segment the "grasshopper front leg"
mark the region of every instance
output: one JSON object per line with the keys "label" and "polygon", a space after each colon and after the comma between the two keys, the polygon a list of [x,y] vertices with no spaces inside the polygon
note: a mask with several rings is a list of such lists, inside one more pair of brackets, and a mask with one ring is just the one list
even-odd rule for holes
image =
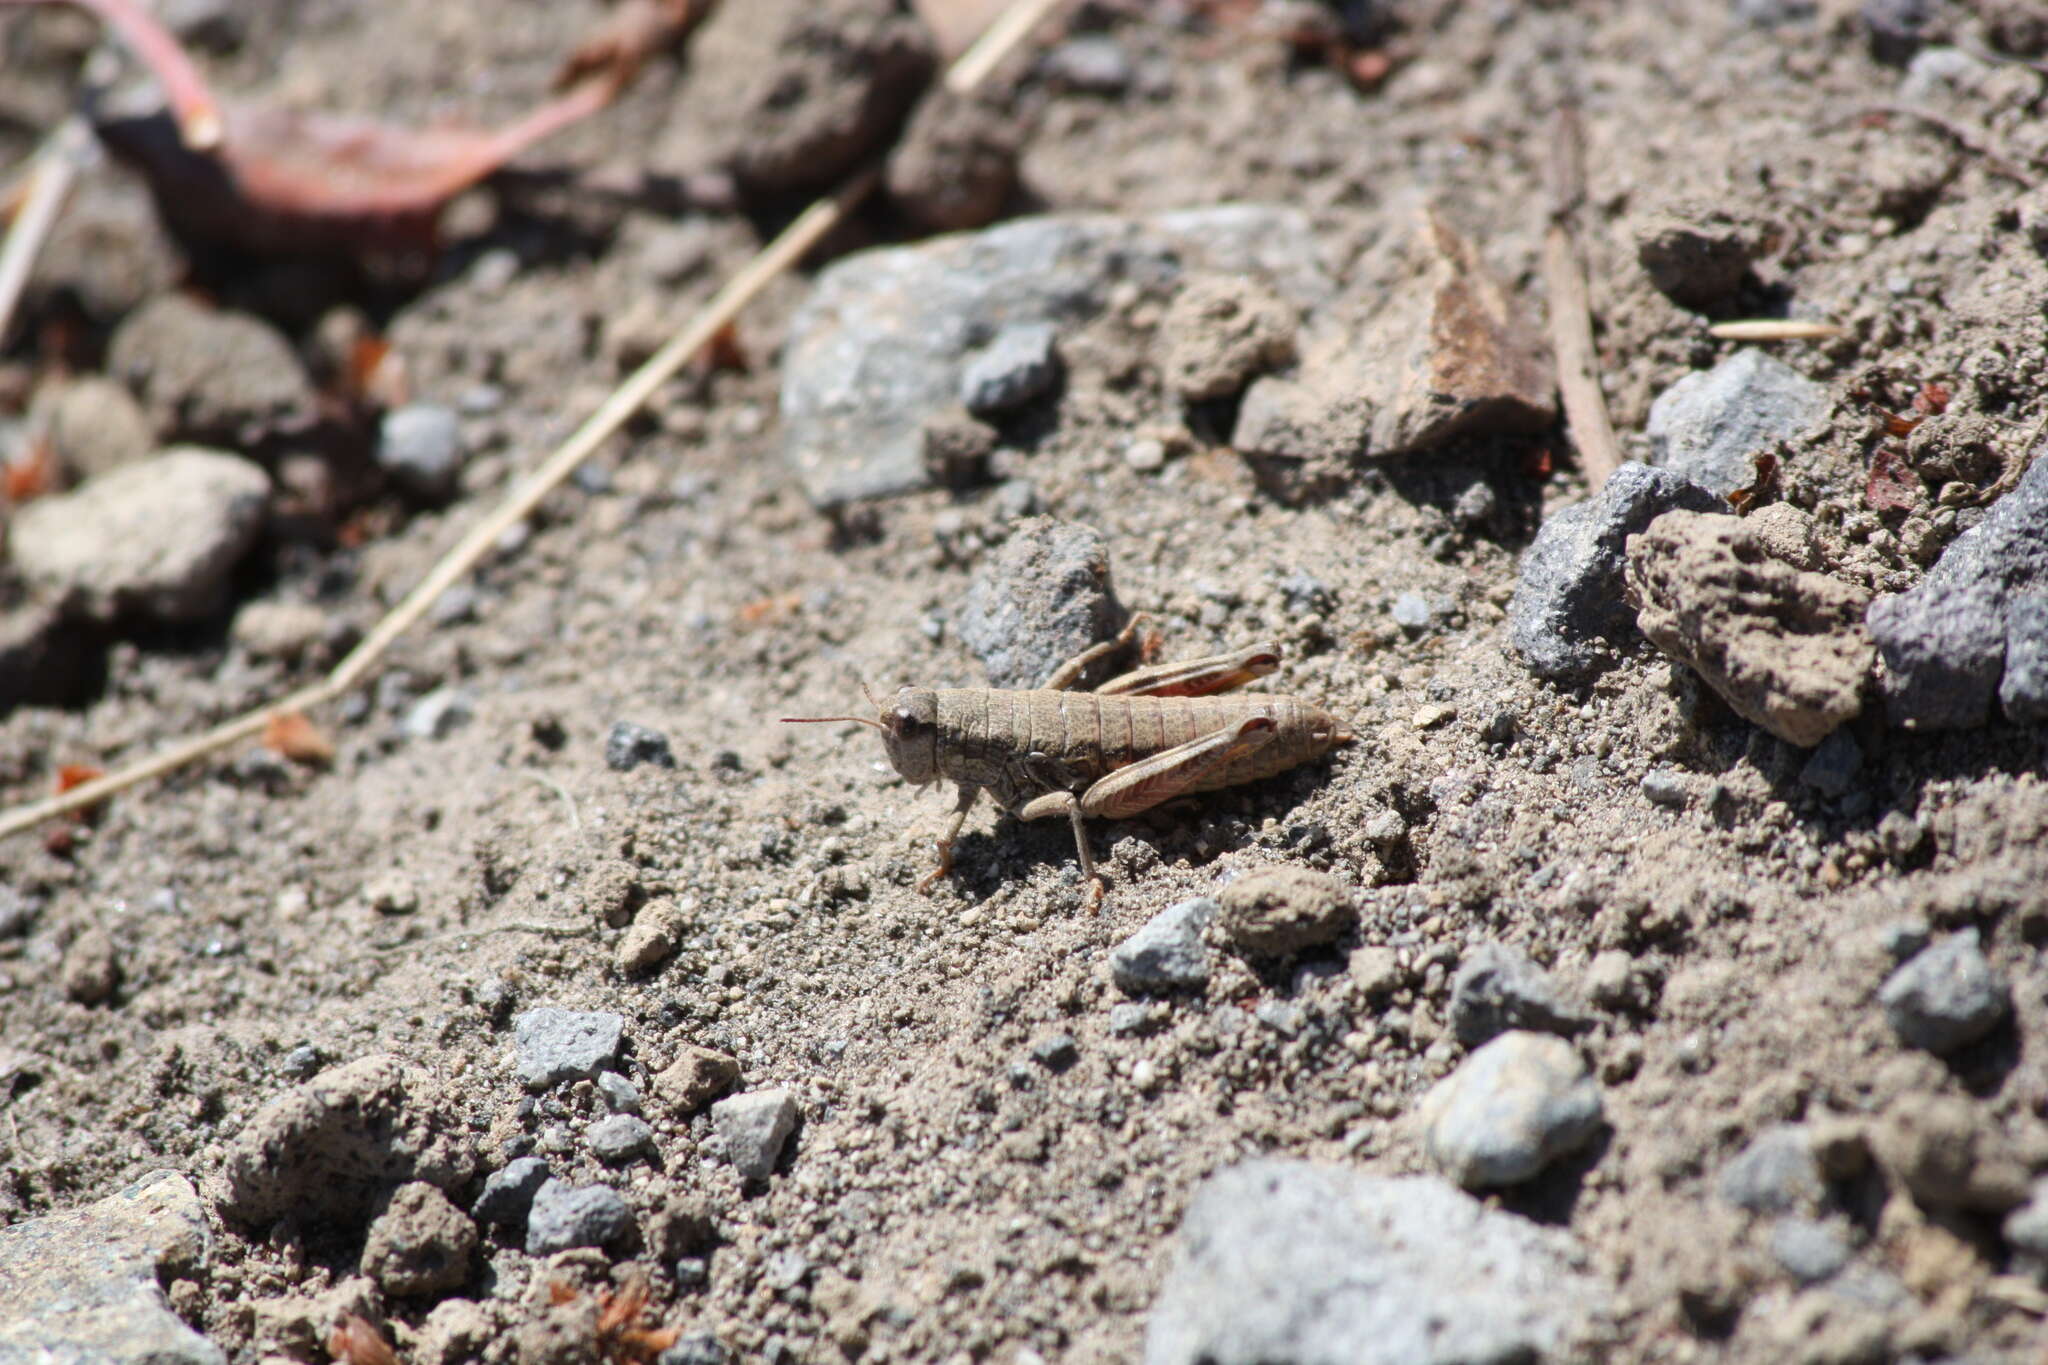
{"label": "grasshopper front leg", "polygon": [[937,839],[938,865],[918,883],[917,890],[923,894],[929,894],[932,887],[950,873],[953,864],[952,851],[967,816],[981,793],[980,786],[961,783],[959,789],[956,806],[943,834]]}
{"label": "grasshopper front leg", "polygon": [[1025,804],[1017,813],[1023,821],[1064,814],[1071,819],[1084,877],[1091,882],[1090,909],[1099,907],[1104,891],[1103,881],[1095,866],[1083,819],[1089,816],[1116,819],[1134,815],[1198,788],[1210,775],[1272,739],[1277,728],[1273,718],[1262,714],[1249,716],[1230,729],[1220,730],[1154,754],[1104,776],[1078,797],[1070,791],[1052,791]]}

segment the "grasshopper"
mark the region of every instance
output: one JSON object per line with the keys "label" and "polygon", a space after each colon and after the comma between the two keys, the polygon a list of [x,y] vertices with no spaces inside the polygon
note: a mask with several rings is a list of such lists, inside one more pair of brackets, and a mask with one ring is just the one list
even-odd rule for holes
{"label": "grasshopper", "polygon": [[1071,821],[1084,878],[1091,883],[1090,905],[1099,905],[1105,887],[1090,850],[1085,818],[1128,818],[1176,797],[1265,778],[1319,757],[1354,736],[1335,716],[1303,700],[1285,695],[1228,692],[1278,669],[1281,651],[1271,643],[1179,663],[1141,668],[1113,679],[1091,693],[1071,690],[1091,664],[1128,644],[1143,617],[1135,615],[1119,634],[1066,662],[1037,690],[902,688],[886,705],[867,694],[877,716],[784,717],[788,723],[854,722],[880,730],[891,766],[913,785],[948,779],[959,784],[958,802],[937,844],[938,866],[918,884],[923,892],[951,872],[953,843],[981,793],[986,790],[1003,810],[1025,821],[1065,815]]}

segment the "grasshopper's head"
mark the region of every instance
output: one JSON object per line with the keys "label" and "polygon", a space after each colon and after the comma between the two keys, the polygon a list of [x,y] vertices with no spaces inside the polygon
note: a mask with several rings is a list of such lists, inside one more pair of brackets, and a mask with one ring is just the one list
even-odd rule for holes
{"label": "grasshopper's head", "polygon": [[933,689],[904,686],[888,704],[878,703],[863,684],[863,692],[877,711],[876,719],[857,716],[810,717],[784,717],[787,723],[854,722],[881,730],[890,763],[905,780],[921,786],[942,776],[938,748],[937,697]]}

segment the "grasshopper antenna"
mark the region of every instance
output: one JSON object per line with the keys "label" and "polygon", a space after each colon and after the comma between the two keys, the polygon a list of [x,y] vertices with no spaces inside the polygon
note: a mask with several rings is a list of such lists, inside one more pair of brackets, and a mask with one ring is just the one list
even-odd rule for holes
{"label": "grasshopper antenna", "polygon": [[[887,727],[875,718],[854,716],[828,716],[824,717],[781,717],[782,723],[817,723],[850,722],[866,725],[887,732]],[[880,713],[880,706],[863,680],[860,684],[864,696]]]}

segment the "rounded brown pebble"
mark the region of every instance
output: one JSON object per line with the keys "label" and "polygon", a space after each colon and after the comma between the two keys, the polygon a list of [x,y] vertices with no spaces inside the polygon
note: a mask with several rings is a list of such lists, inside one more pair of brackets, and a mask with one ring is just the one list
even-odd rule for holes
{"label": "rounded brown pebble", "polygon": [[1253,872],[1226,886],[1218,895],[1221,911],[1217,921],[1228,944],[1248,956],[1278,958],[1332,942],[1356,922],[1356,910],[1350,888],[1334,876],[1285,865]]}
{"label": "rounded brown pebble", "polygon": [[61,979],[65,995],[73,1001],[87,1006],[101,1004],[111,996],[118,981],[119,974],[113,941],[103,929],[92,928],[79,935],[73,942],[62,960]]}

